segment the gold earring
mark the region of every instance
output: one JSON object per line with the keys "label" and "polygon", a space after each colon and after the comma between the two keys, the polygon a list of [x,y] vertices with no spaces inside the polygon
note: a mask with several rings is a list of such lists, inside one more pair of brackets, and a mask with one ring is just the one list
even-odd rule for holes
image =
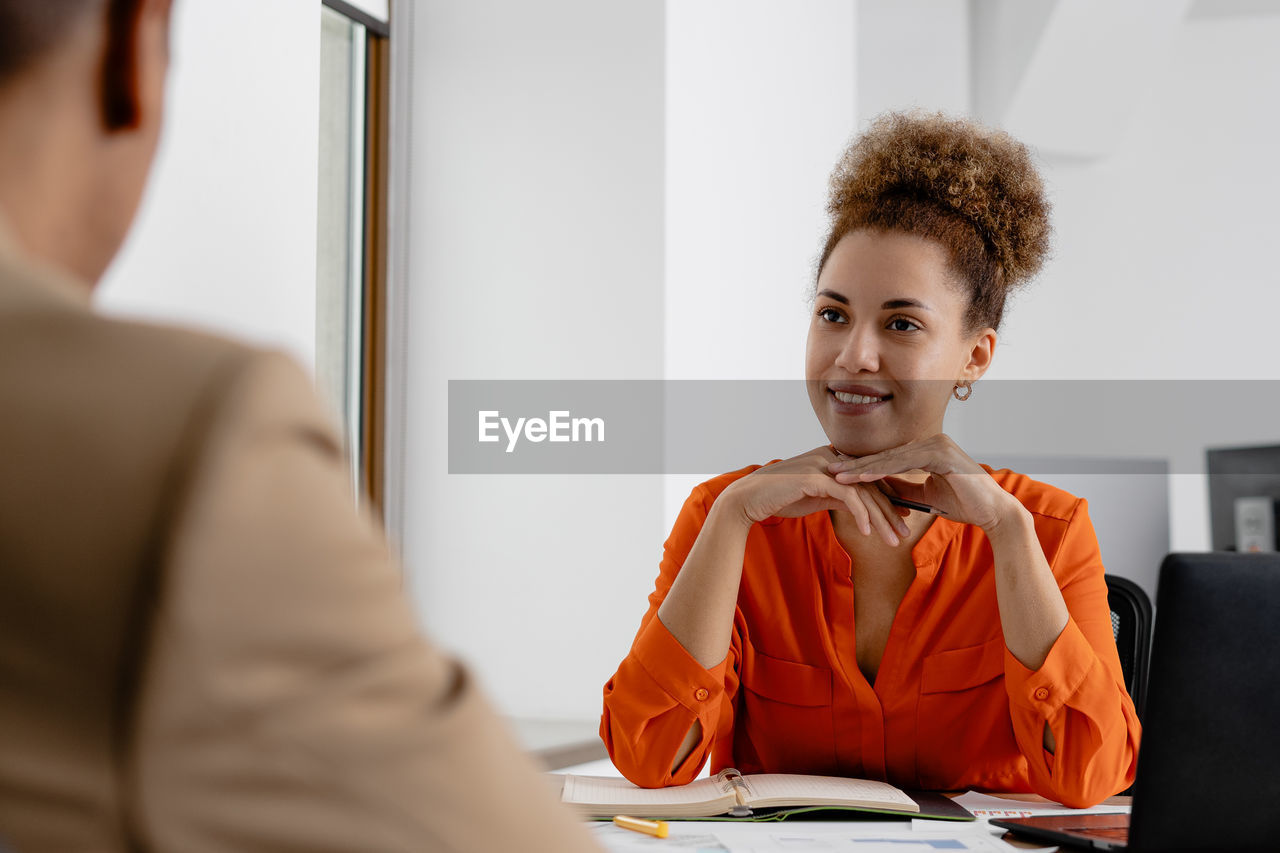
{"label": "gold earring", "polygon": [[[957,384],[953,389],[953,395],[957,401],[965,401],[971,396],[973,389],[972,382],[963,382]],[[965,389],[963,395],[961,393],[961,388]]]}

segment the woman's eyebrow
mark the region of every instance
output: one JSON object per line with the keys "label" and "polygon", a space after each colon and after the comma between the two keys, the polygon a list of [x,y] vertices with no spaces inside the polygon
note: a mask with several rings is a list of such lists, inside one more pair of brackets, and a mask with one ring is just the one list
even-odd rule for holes
{"label": "woman's eyebrow", "polygon": [[906,298],[890,299],[882,304],[882,310],[889,310],[903,308],[919,308],[928,311],[932,310],[927,305],[920,301]]}
{"label": "woman's eyebrow", "polygon": [[849,302],[848,298],[836,292],[829,289],[824,289],[818,293],[818,296],[824,296],[847,306]]}

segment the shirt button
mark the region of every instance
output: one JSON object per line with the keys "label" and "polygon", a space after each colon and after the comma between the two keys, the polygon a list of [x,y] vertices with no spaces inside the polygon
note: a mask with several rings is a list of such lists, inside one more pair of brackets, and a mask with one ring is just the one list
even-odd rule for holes
{"label": "shirt button", "polygon": [[709,696],[709,691],[704,688],[697,688],[694,694],[695,698],[699,701],[705,701]]}
{"label": "shirt button", "polygon": [[1050,691],[1044,687],[1035,689],[1034,696],[1037,700],[1044,700],[1048,698]]}

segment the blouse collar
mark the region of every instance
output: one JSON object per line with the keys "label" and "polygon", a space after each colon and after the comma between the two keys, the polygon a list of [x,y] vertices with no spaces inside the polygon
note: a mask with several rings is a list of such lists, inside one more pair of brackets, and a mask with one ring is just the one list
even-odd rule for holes
{"label": "blouse collar", "polygon": [[[937,515],[923,535],[912,548],[912,559],[919,577],[927,583],[932,581],[940,569],[943,556],[950,545],[961,533],[967,525]],[[812,532],[828,540],[828,550],[832,553],[839,553],[847,555],[836,536],[833,523],[828,512],[817,512],[805,517],[804,521]]]}

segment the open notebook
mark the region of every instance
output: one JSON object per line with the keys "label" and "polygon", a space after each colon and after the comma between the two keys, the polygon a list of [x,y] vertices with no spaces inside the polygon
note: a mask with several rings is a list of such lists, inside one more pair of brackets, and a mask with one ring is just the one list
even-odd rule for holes
{"label": "open notebook", "polygon": [[924,810],[916,798],[887,783],[851,778],[788,774],[754,774],[745,776],[729,767],[713,777],[701,779],[687,785],[653,789],[641,788],[621,778],[566,775],[561,799],[586,817],[607,819],[619,814],[653,818],[780,820],[792,815],[834,809],[922,817],[972,820],[970,813],[939,796],[931,795]]}

